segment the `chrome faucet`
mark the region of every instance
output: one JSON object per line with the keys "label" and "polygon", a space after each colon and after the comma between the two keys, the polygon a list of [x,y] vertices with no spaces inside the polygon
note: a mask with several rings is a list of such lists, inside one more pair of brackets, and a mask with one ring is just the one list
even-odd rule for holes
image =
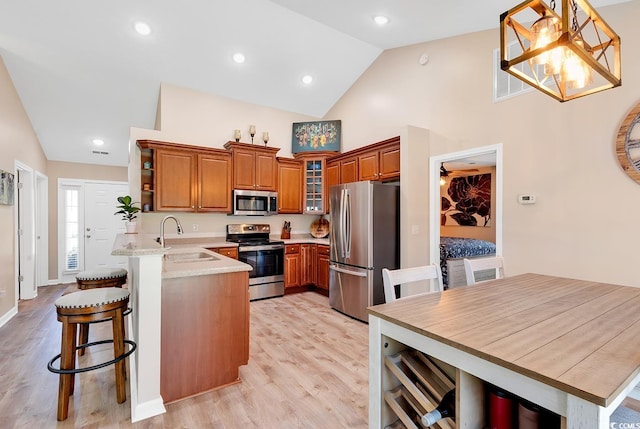
{"label": "chrome faucet", "polygon": [[183,230],[179,221],[176,217],[172,215],[167,215],[169,216],[165,216],[161,222],[160,229],[160,236],[157,241],[159,242],[162,247],[165,247],[165,237],[164,239],[165,233],[165,223],[168,219],[172,219],[176,222],[177,228],[177,233],[179,234],[183,234]]}

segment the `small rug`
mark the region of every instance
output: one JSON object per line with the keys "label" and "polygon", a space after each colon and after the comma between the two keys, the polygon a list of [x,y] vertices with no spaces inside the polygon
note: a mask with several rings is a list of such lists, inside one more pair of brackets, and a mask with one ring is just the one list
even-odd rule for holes
{"label": "small rug", "polygon": [[623,429],[640,428],[640,412],[631,409],[624,406],[619,406],[610,417],[610,425],[611,429]]}

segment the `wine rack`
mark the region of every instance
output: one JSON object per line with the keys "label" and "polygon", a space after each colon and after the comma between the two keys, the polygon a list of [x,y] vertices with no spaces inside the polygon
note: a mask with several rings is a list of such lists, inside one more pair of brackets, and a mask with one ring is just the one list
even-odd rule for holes
{"label": "wine rack", "polygon": [[[384,397],[385,401],[397,416],[399,420],[388,426],[389,429],[403,428],[414,429],[425,428],[421,423],[421,416],[434,409],[442,399],[445,393],[455,388],[455,368],[441,362],[436,363],[432,358],[414,350],[406,350],[385,357],[385,365],[391,373],[399,382],[398,386],[385,392]],[[431,427],[438,429],[455,429],[457,425],[450,419],[442,419]]]}

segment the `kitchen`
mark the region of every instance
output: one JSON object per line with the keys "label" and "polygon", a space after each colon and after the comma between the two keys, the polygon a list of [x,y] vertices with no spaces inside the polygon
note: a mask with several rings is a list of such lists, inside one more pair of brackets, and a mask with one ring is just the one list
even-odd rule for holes
{"label": "kitchen", "polygon": [[[366,322],[366,306],[382,302],[381,287],[378,270],[371,269],[371,275],[364,275],[362,284],[347,283],[350,270],[329,262],[329,240],[321,240],[329,235],[329,223],[318,217],[311,225],[310,234],[291,235],[290,222],[285,220],[280,237],[286,236],[286,242],[273,237],[269,224],[227,224],[225,241],[205,233],[184,235],[181,221],[170,215],[162,220],[159,240],[166,248],[157,246],[152,239],[156,232],[118,237],[113,253],[130,257],[129,268],[134,299],[132,303],[134,314],[130,319],[131,331],[136,333],[136,341],[141,341],[132,364],[134,382],[132,404],[132,418],[134,422],[164,412],[163,400],[171,402],[185,397],[169,395],[161,382],[158,389],[157,378],[164,378],[164,353],[158,355],[158,343],[166,343],[165,326],[175,325],[164,320],[172,312],[172,305],[165,294],[169,280],[167,276],[179,268],[183,269],[171,276],[190,283],[212,274],[217,277],[228,275],[223,271],[209,269],[209,265],[225,262],[216,257],[209,263],[209,257],[179,267],[167,262],[181,255],[175,251],[190,245],[189,254],[204,254],[203,248],[230,255],[251,267],[247,288],[252,301],[276,297],[306,290],[309,286],[330,296],[330,306]],[[148,201],[156,211],[162,210],[166,204],[186,206],[186,210],[201,210],[205,204],[192,204],[190,200],[194,194],[193,181],[187,180],[184,188],[185,202],[180,204],[180,187],[172,183],[170,196],[164,197],[164,177],[178,172],[166,159],[211,159],[211,151],[204,148],[139,139],[137,157],[142,192],[150,188],[144,183],[152,183],[153,199]],[[297,202],[307,201],[307,209],[316,215],[327,211],[328,191],[323,175],[325,157],[329,166],[346,156],[368,159],[367,153],[384,153],[382,166],[388,180],[398,179],[400,154],[398,139],[390,139],[330,158],[314,154],[302,158],[302,171],[312,175],[313,183],[305,186],[307,179],[286,183],[288,187],[304,191],[305,197]],[[389,253],[385,266],[397,267],[397,210],[390,210],[399,204],[397,184],[372,185],[372,190],[393,192],[372,193],[370,203],[383,218],[368,223],[363,220],[372,215],[359,211],[361,197],[367,196],[368,192],[360,193],[347,187],[342,192],[352,204],[344,204],[344,211],[353,217],[346,221],[355,230],[359,223],[373,230],[386,231],[389,239],[378,244]],[[278,193],[292,192],[283,188],[271,189],[262,182],[263,191],[227,190],[221,194],[232,196],[230,211],[243,216],[254,214],[253,219],[268,219],[269,210],[278,211]],[[355,232],[353,253],[359,260],[373,249],[358,249],[365,233]],[[233,377],[220,384],[214,383],[198,389],[187,388],[195,395],[232,382]],[[171,216],[176,221],[177,235],[166,234],[165,222]],[[227,146],[251,152],[264,150],[250,145],[230,142]],[[331,212],[336,225],[340,224],[334,212],[342,211],[343,204],[330,194],[336,210]],[[198,163],[199,175],[186,170],[179,173],[182,177],[199,176],[206,167]],[[194,322],[185,322],[186,326],[195,326],[202,310],[195,310],[185,318],[195,317]],[[309,207],[309,193],[319,193],[320,199],[313,199],[316,207]],[[199,348],[176,338],[182,349]],[[149,316],[162,313],[162,326]],[[247,338],[247,332],[239,328],[235,338]],[[304,248],[310,249],[313,260],[305,260]],[[245,308],[240,301],[228,301],[227,305]],[[234,152],[232,158],[234,177],[238,172]],[[331,251],[331,258],[339,259],[334,254],[342,251],[339,246],[336,251]],[[152,169],[153,180],[150,180],[148,169]],[[139,374],[136,369],[145,367],[145,371]],[[225,171],[225,164],[215,166]],[[228,327],[235,323],[220,322]],[[206,357],[193,357],[198,362]],[[302,258],[293,255],[300,251]],[[340,290],[333,287],[340,282]],[[276,183],[267,176],[267,182]],[[220,344],[221,350],[230,350]],[[228,182],[217,183],[225,187]],[[212,174],[210,167],[205,174]],[[213,204],[206,204],[208,211]],[[300,272],[309,274],[298,277]],[[237,374],[237,366],[231,373]]]}
{"label": "kitchen", "polygon": [[[428,255],[429,225],[424,215],[424,160],[429,156],[415,156],[415,152],[430,144],[432,152],[439,153],[497,142],[505,142],[505,193],[505,248],[511,256],[510,267],[513,273],[531,271],[544,266],[546,272],[564,276],[585,278],[637,286],[637,277],[632,270],[634,249],[623,237],[635,234],[621,223],[605,221],[610,215],[605,204],[595,204],[590,210],[590,214],[578,222],[557,222],[561,214],[596,196],[606,195],[613,200],[622,202],[631,211],[636,211],[635,185],[622,175],[611,155],[610,144],[618,122],[635,102],[637,59],[625,57],[625,87],[568,104],[556,105],[533,93],[494,106],[486,98],[485,91],[465,84],[466,97],[449,97],[447,103],[414,100],[406,88],[390,94],[400,101],[398,105],[408,104],[399,118],[366,105],[366,95],[377,88],[394,87],[389,76],[410,74],[407,82],[420,87],[423,75],[403,68],[397,57],[413,64],[421,51],[427,49],[452,58],[462,58],[469,54],[478,63],[489,66],[484,52],[470,53],[465,49],[468,39],[463,37],[398,50],[384,54],[368,75],[372,82],[358,82],[329,115],[352,124],[345,132],[345,151],[398,133],[409,146],[402,156],[409,173],[400,179],[411,181],[403,189],[417,207],[402,212],[403,245],[403,264],[416,265]],[[219,147],[230,138],[232,130],[255,122],[272,136],[271,145],[286,151],[288,140],[291,123],[310,118],[287,114],[215,96],[205,96],[194,91],[165,84],[161,89],[163,100],[159,115],[162,119],[162,131],[133,129],[131,141],[144,138]],[[540,139],[537,128],[520,119],[529,112],[548,112],[549,117],[563,117],[563,108],[581,117],[597,110],[599,116],[588,125],[572,118],[568,124],[554,126],[553,141]],[[627,22],[635,12],[636,2],[607,8],[607,17],[625,36],[626,49],[633,51],[637,43],[637,30]],[[229,219],[221,215],[186,214],[180,219],[191,232],[195,223],[201,231],[223,234]],[[284,220],[290,220],[294,231],[307,231],[315,216],[276,216],[271,227],[278,231]],[[546,203],[528,207],[516,205],[514,195],[531,189],[546,196]],[[446,87],[448,95],[458,93],[460,82],[447,81],[444,65],[431,61],[429,66],[440,72],[438,82]],[[495,46],[496,31],[480,34],[479,44],[488,50]],[[155,233],[163,214],[148,213],[148,232]],[[578,156],[579,164],[591,166],[589,176],[572,163]],[[577,141],[589,149],[578,154],[570,143]],[[127,181],[127,172],[124,168],[111,176]],[[419,124],[422,130],[412,126],[394,127],[391,122]],[[261,125],[255,118],[276,115]],[[410,225],[418,225],[418,235],[411,234]],[[194,117],[216,118],[208,121],[192,121]],[[543,166],[553,174],[544,174],[535,166]],[[459,117],[464,117],[468,126],[460,127]],[[614,109],[601,109],[602,104],[615,105]],[[66,177],[69,170],[49,178]],[[548,153],[558,153],[557,157],[549,158]],[[489,71],[482,76],[489,82]],[[606,251],[613,248],[622,249],[618,252]],[[602,266],[617,267],[605,271]],[[578,255],[574,248],[584,249]],[[526,229],[521,225],[536,225]]]}

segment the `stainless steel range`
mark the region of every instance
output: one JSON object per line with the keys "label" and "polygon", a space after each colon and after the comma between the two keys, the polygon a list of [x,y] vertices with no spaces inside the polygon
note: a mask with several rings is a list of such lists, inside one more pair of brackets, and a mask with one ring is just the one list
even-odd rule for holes
{"label": "stainless steel range", "polygon": [[226,241],[239,243],[238,256],[240,261],[250,265],[252,269],[249,274],[249,284],[250,300],[255,300],[280,296],[284,296],[284,241],[269,240],[270,224],[228,224],[227,228]]}

